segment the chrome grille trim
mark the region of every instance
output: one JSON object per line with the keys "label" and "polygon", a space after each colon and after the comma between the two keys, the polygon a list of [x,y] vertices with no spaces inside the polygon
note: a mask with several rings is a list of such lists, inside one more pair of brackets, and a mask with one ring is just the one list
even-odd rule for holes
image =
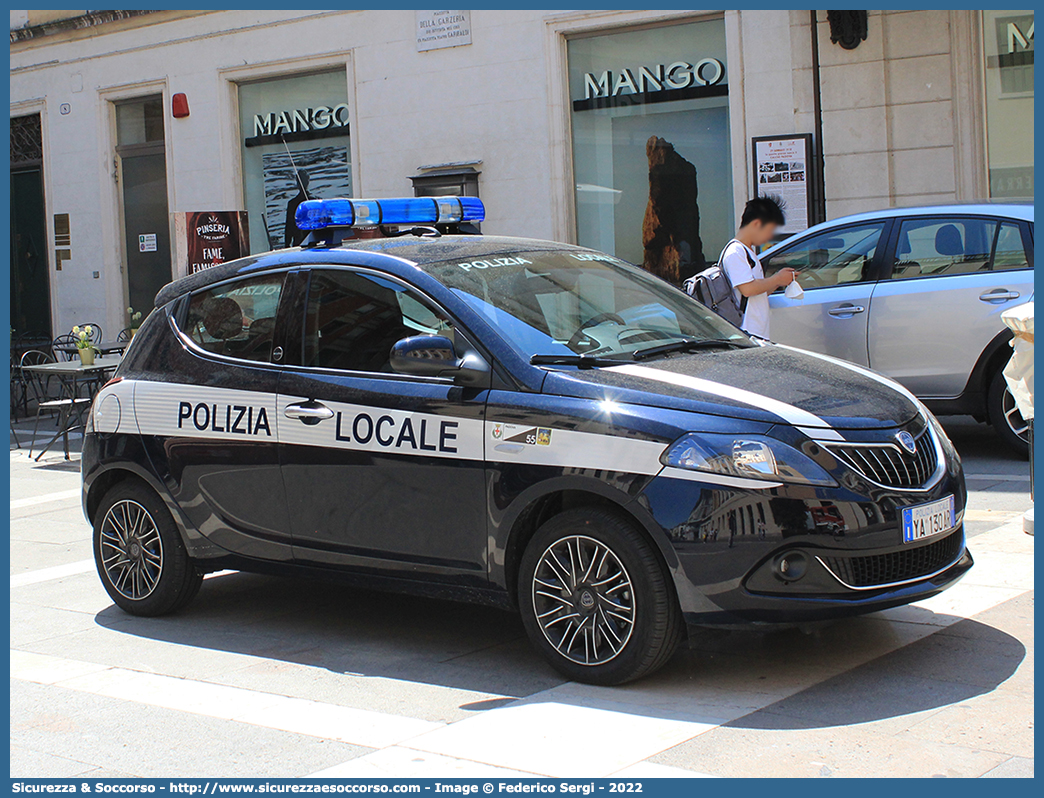
{"label": "chrome grille trim", "polygon": [[913,491],[928,488],[940,478],[945,468],[945,460],[941,446],[929,423],[914,439],[918,450],[912,456],[894,442],[878,443],[849,442],[841,443],[819,442],[822,446],[855,471],[876,485],[897,490]]}

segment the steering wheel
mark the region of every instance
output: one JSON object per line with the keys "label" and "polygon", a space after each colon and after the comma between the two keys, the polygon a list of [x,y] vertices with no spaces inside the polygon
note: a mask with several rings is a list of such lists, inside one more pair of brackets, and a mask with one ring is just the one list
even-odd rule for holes
{"label": "steering wheel", "polygon": [[621,325],[626,325],[626,320],[617,314],[610,312],[603,312],[592,317],[580,325],[570,338],[566,345],[569,349],[574,350],[578,345],[583,332],[587,328],[592,327],[607,321],[613,321]]}

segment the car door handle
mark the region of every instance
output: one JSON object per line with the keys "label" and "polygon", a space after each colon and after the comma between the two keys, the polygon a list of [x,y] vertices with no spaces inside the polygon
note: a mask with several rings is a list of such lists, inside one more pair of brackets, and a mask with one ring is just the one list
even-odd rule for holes
{"label": "car door handle", "polygon": [[321,421],[327,419],[332,418],[334,414],[332,410],[321,403],[314,400],[308,400],[310,401],[288,405],[284,410],[284,414],[287,418],[299,420],[306,424],[311,425],[317,424]]}
{"label": "car door handle", "polygon": [[1020,297],[1019,291],[1013,291],[1003,288],[999,288],[980,294],[979,299],[984,302],[997,303],[1016,299]]}
{"label": "car door handle", "polygon": [[827,312],[830,316],[846,318],[856,314],[865,312],[865,308],[861,306],[849,304],[845,304],[829,309]]}

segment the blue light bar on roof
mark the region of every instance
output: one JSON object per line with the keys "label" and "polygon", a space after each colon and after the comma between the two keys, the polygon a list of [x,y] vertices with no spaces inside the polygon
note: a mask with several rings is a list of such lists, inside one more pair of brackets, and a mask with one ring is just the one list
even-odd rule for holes
{"label": "blue light bar on roof", "polygon": [[335,227],[357,227],[381,225],[428,225],[465,222],[481,222],[485,217],[484,207],[480,199],[473,197],[446,196],[442,197],[417,197],[382,199],[350,199],[346,198],[307,200],[298,205],[295,218],[298,229],[307,231]]}

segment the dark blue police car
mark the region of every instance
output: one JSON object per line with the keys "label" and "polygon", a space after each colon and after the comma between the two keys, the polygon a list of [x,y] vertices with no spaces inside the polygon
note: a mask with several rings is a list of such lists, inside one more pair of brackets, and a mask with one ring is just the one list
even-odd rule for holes
{"label": "dark blue police car", "polygon": [[83,451],[83,504],[92,525],[99,576],[113,601],[131,614],[158,615],[182,608],[197,594],[204,573],[225,568],[347,577],[361,584],[516,607],[535,646],[562,672],[574,679],[609,685],[635,679],[665,664],[689,625],[799,622],[872,611],[925,598],[953,585],[972,565],[962,528],[966,494],[959,457],[931,413],[898,383],[851,364],[749,338],[676,289],[607,254],[552,242],[461,234],[484,214],[477,199],[309,200],[298,209],[298,226],[314,231],[302,247],[230,262],[167,285],[92,409]]}

